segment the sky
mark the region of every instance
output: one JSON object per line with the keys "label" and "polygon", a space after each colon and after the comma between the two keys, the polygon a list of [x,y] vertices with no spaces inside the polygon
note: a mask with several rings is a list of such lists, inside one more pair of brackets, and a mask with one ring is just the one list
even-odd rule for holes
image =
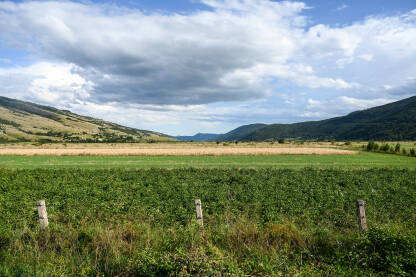
{"label": "sky", "polygon": [[171,135],[192,135],[199,132],[210,133],[223,133],[242,125],[256,123],[290,123],[325,119],[384,104],[416,95],[416,0],[350,0],[271,1],[267,0],[185,0],[79,1],[0,1],[0,95],[55,107],[141,129],[156,131]]}

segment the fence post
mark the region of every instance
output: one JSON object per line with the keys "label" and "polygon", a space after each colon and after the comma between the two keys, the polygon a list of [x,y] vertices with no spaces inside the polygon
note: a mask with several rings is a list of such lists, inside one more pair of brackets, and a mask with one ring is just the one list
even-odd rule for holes
{"label": "fence post", "polygon": [[196,199],[195,202],[196,212],[196,216],[199,223],[201,227],[203,226],[203,222],[202,207],[201,201],[200,199]]}
{"label": "fence post", "polygon": [[41,228],[45,228],[48,227],[48,220],[46,207],[45,200],[39,200],[38,202],[37,200],[37,205],[39,220],[40,226]]}
{"label": "fence post", "polygon": [[357,208],[357,212],[359,228],[360,231],[367,231],[367,226],[365,210],[365,204],[363,200],[357,200],[356,204]]}

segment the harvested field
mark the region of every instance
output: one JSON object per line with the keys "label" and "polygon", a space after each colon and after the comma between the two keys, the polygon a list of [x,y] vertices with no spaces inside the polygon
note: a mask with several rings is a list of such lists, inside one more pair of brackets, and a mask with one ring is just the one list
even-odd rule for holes
{"label": "harvested field", "polygon": [[33,156],[37,155],[54,156],[62,156],[95,155],[104,155],[108,156],[113,155],[115,156],[120,155],[150,155],[186,156],[195,155],[271,155],[294,154],[312,154],[319,155],[342,154],[349,155],[358,154],[358,151],[344,150],[329,148],[287,147],[289,148],[248,148],[244,147],[234,148],[203,147],[203,148],[129,148],[111,148],[103,149],[91,148],[73,149],[75,148],[65,149],[60,148],[54,149],[37,148],[13,149],[0,149],[0,155],[16,155]]}

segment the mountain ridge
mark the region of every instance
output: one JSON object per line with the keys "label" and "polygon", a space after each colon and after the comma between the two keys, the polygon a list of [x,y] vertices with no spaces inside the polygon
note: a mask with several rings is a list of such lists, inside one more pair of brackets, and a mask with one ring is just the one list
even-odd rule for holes
{"label": "mountain ridge", "polygon": [[[229,141],[237,140],[240,141],[262,141],[283,139],[324,140],[416,140],[416,95],[402,100],[371,108],[359,111],[355,111],[343,116],[317,121],[312,121],[289,124],[263,124],[253,124],[241,126],[223,135],[216,138],[216,140]],[[250,129],[252,125],[258,125],[258,128]]]}
{"label": "mountain ridge", "polygon": [[35,142],[144,142],[172,140],[166,134],[123,126],[118,124],[88,116],[84,116],[73,113],[67,110],[61,110],[56,108],[0,96],[0,142],[18,142],[22,141]]}

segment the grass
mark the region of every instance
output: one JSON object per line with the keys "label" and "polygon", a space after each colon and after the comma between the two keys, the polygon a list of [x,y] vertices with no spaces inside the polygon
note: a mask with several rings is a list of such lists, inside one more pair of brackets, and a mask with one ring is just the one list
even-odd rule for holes
{"label": "grass", "polygon": [[[196,156],[0,156],[0,227],[0,276],[357,276],[416,276],[416,161],[415,157],[366,152],[356,155],[286,155]],[[360,234],[357,230],[355,203],[357,199],[365,199],[369,232]],[[50,224],[47,230],[39,230],[35,200],[46,199]],[[202,200],[204,216],[204,229],[198,228],[193,202],[196,197]]]}
{"label": "grass", "polygon": [[[414,276],[416,269],[416,170],[344,170],[228,169],[164,169],[142,170],[111,169],[107,170],[52,169],[12,170],[1,169],[0,174],[0,245],[0,276],[234,276]],[[365,199],[369,230],[368,234],[358,234],[355,207],[355,199]],[[46,199],[50,224],[48,230],[42,231],[38,228],[35,200]],[[200,229],[195,220],[195,208],[193,202],[196,197],[202,200],[204,216],[204,228]]]}
{"label": "grass", "polygon": [[88,168],[92,169],[109,168],[128,168],[132,169],[147,168],[185,168],[189,167],[204,168],[280,168],[301,169],[307,167],[326,169],[352,169],[385,168],[408,169],[416,169],[416,158],[397,155],[363,152],[357,155],[269,155],[197,156],[0,156],[0,168],[13,168],[17,169],[28,168]]}

